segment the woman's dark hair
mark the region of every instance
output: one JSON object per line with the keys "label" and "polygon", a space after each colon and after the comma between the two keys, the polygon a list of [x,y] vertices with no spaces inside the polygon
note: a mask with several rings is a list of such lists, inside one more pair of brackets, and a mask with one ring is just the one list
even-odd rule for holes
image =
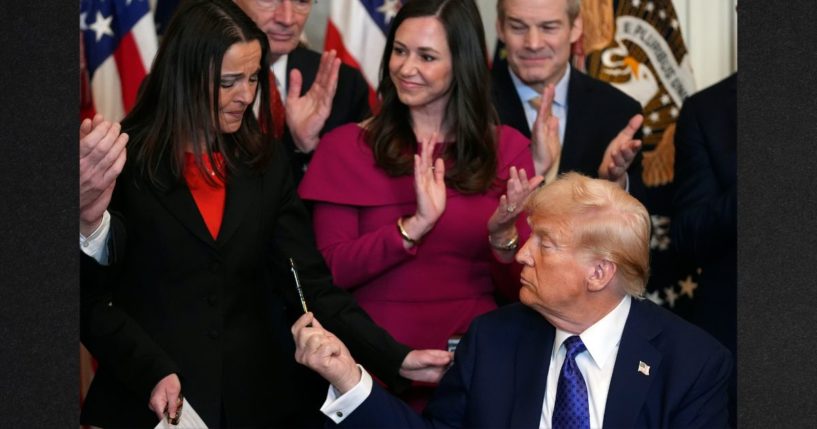
{"label": "woman's dark hair", "polygon": [[377,165],[393,176],[407,175],[413,171],[413,156],[417,147],[417,139],[412,129],[411,118],[408,108],[399,100],[396,89],[389,72],[389,60],[393,49],[396,31],[406,19],[420,17],[435,17],[443,24],[452,59],[452,80],[449,100],[445,109],[444,126],[455,132],[455,143],[447,146],[443,155],[446,160],[452,161],[446,169],[446,185],[462,193],[477,193],[486,191],[494,182],[497,165],[497,130],[498,118],[492,104],[483,25],[477,7],[472,0],[411,0],[402,6],[391,25],[382,59],[378,92],[382,101],[381,110],[368,125],[365,135],[366,141],[372,148]]}
{"label": "woman's dark hair", "polygon": [[[220,152],[224,157],[227,169],[233,169],[239,158],[255,170],[261,169],[270,160],[274,142],[262,130],[272,130],[272,122],[270,113],[268,79],[259,78],[260,119],[256,120],[251,105],[246,109],[240,128],[233,134],[221,134],[219,124],[219,95],[222,60],[227,50],[235,43],[258,41],[262,52],[260,67],[263,73],[269,63],[268,43],[265,35],[245,13],[231,0],[188,0],[182,2],[169,24],[136,104],[123,121],[123,131],[128,133],[138,169],[155,187],[165,188],[170,184],[160,181],[159,168],[161,162],[169,162],[175,180],[180,179],[184,162],[185,143],[190,143],[199,169],[205,171],[202,155],[212,158],[214,152]],[[219,169],[215,169],[221,180],[226,179]]]}

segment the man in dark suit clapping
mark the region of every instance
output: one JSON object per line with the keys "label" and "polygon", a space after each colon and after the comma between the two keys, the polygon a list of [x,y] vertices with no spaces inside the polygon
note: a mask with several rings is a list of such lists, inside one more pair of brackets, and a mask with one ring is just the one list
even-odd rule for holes
{"label": "man in dark suit clapping", "polygon": [[[312,121],[322,135],[338,126],[351,122],[359,122],[369,115],[368,86],[360,72],[343,64],[333,64],[334,55],[317,53],[299,45],[301,34],[311,11],[313,0],[234,0],[267,36],[270,47],[271,59],[269,76],[275,84],[274,93],[287,110],[287,123],[281,136],[289,155],[296,186],[300,181],[318,141],[310,135],[300,136],[291,134],[290,121]],[[325,122],[316,121],[311,113],[315,109],[305,108],[295,109],[288,105],[292,102],[302,104],[318,103],[324,111],[332,109],[321,116],[326,117]],[[326,91],[335,92],[330,104],[326,103],[327,97],[321,97]],[[293,69],[298,71],[296,79],[291,79]],[[295,94],[288,95],[293,89]]]}
{"label": "man in dark suit clapping", "polygon": [[636,140],[641,136],[642,108],[637,101],[610,85],[590,77],[569,66],[571,44],[580,39],[583,29],[579,0],[499,0],[497,4],[497,33],[507,52],[507,61],[497,61],[492,68],[493,100],[502,124],[511,126],[530,137],[537,126],[536,121],[540,103],[548,103],[544,112],[559,119],[559,135],[562,146],[557,169],[559,173],[572,171],[617,182],[643,202],[645,192],[641,176],[640,141]]}

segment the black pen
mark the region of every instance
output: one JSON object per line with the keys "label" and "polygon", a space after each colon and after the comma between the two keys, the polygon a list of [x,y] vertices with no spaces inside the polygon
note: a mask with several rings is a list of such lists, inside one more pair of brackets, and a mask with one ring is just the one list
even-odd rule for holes
{"label": "black pen", "polygon": [[[289,260],[291,269],[295,282],[295,284],[304,313],[308,312],[299,277],[294,259],[290,257]],[[305,325],[308,327],[312,327],[312,323]]]}

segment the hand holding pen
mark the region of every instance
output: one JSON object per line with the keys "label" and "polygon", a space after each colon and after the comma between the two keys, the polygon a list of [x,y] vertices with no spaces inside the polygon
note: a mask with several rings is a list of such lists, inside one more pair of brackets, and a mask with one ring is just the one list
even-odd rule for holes
{"label": "hand holding pen", "polygon": [[[295,284],[302,307],[305,314],[309,312],[306,304],[300,281],[299,276],[294,259],[295,258],[289,258],[290,268],[294,278]],[[313,327],[311,322],[305,326],[308,327]]]}

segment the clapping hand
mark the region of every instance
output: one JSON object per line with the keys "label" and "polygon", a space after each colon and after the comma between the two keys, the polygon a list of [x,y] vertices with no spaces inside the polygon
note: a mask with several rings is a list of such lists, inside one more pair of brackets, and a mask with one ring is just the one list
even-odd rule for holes
{"label": "clapping hand", "polygon": [[119,124],[105,121],[102,115],[98,114],[92,119],[86,119],[81,123],[80,130],[79,159],[80,183],[80,232],[86,237],[92,234],[100,224],[110,202],[116,179],[123,169],[126,159],[126,145],[128,141],[128,134],[120,133],[121,129]]}
{"label": "clapping hand", "polygon": [[537,115],[532,128],[531,147],[535,170],[536,175],[545,176],[554,164],[554,160],[559,158],[561,150],[561,144],[559,138],[559,131],[558,118],[552,115],[551,110],[555,92],[554,86],[550,84],[545,87],[541,97],[541,103],[538,109]]}
{"label": "clapping hand", "polygon": [[598,171],[599,178],[606,179],[618,183],[624,190],[626,186],[626,173],[628,169],[641,147],[641,141],[633,138],[643,122],[643,116],[640,114],[636,114],[629,121],[627,125],[609,144],[606,150]]}
{"label": "clapping hand", "polygon": [[336,58],[336,52],[332,50],[322,54],[315,80],[306,94],[300,96],[303,80],[300,70],[294,69],[290,72],[289,81],[289,88],[286,101],[286,122],[297,148],[304,153],[312,152],[316,147],[320,138],[320,132],[331,112],[333,99],[336,92],[341,61]]}
{"label": "clapping hand", "polygon": [[[414,215],[402,221],[402,226],[411,238],[416,241],[430,231],[445,210],[446,203],[445,166],[443,160],[439,158],[432,162],[437,137],[436,133],[421,142],[419,154],[414,154],[414,183],[417,200],[417,210]],[[413,245],[410,243],[404,243],[407,247]]]}

